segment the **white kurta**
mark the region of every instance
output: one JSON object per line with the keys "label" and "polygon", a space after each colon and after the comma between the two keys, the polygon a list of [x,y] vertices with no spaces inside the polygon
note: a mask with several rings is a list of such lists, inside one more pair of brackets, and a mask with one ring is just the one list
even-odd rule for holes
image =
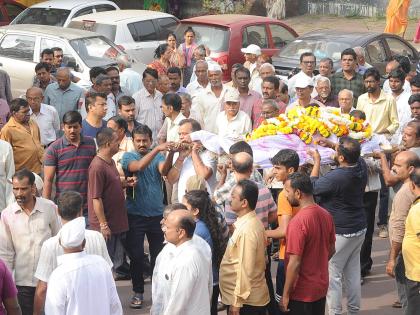
{"label": "white kurta", "polygon": [[216,129],[218,136],[223,138],[227,137],[236,141],[243,140],[248,132],[252,132],[252,124],[251,120],[248,115],[244,112],[240,110],[235,117],[229,120],[227,116],[225,111],[220,112],[217,117],[216,124]]}
{"label": "white kurta", "polygon": [[46,299],[45,310],[45,315],[84,315],[88,314],[117,315],[123,314],[121,304],[109,265],[101,256],[95,255],[87,255],[84,251],[79,253],[65,254],[57,258],[59,265],[53,272],[49,280]]}
{"label": "white kurta", "polygon": [[0,139],[0,212],[15,201],[12,189],[11,181],[12,177],[15,172],[15,167],[12,146],[7,142]]}
{"label": "white kurta", "polygon": [[188,241],[177,247],[170,243],[166,244],[158,256],[156,260],[152,281],[152,296],[153,304],[149,315],[206,315],[210,314],[210,302],[212,294],[212,271],[211,250],[209,245],[201,237],[194,235],[192,240]]}

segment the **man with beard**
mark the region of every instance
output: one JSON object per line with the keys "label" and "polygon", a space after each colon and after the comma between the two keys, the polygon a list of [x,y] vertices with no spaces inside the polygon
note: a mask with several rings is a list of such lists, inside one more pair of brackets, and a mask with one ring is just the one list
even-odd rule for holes
{"label": "man with beard", "polygon": [[170,67],[167,72],[167,75],[169,79],[170,83],[170,88],[169,92],[176,93],[185,92],[183,93],[187,92],[186,88],[182,86],[181,85],[182,76],[181,69],[177,67]]}
{"label": "man with beard", "polygon": [[251,118],[252,114],[252,109],[255,102],[261,99],[261,95],[254,91],[250,90],[249,86],[251,79],[250,73],[248,69],[244,67],[240,67],[234,73],[240,97],[240,110],[244,112]]}
{"label": "man with beard", "polygon": [[128,126],[126,134],[126,136],[131,138],[131,134],[134,129],[135,128],[141,124],[135,120],[135,115],[136,111],[135,104],[135,99],[130,96],[124,96],[119,99],[118,104],[118,114],[125,120],[126,120]]}
{"label": "man with beard", "polygon": [[119,100],[122,96],[126,95],[130,95],[129,91],[125,90],[125,88],[122,88],[120,84],[120,74],[118,68],[115,66],[111,66],[106,69],[106,73],[111,80],[112,85],[111,92],[114,98],[117,104]]}
{"label": "man with beard", "polygon": [[316,79],[316,84],[315,88],[318,94],[314,99],[320,102],[326,106],[333,107],[339,107],[338,102],[337,96],[332,94],[331,89],[331,83],[328,77],[321,76]]}
{"label": "man with beard", "polygon": [[60,228],[60,224],[56,211],[56,205],[52,202],[43,198],[38,197],[34,197],[36,188],[34,184],[35,180],[34,174],[27,169],[23,169],[14,174],[12,181],[16,202],[12,204],[2,211],[0,225],[0,257],[6,264],[11,271],[14,272],[16,285],[18,290],[18,300],[21,307],[23,315],[31,315],[33,312],[33,306],[35,291],[37,284],[37,280],[34,276],[43,242],[51,237],[56,235]]}

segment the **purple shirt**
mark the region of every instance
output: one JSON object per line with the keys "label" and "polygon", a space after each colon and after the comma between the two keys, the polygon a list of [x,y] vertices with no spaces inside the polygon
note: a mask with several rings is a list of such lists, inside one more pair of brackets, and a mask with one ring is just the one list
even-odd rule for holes
{"label": "purple shirt", "polygon": [[0,315],[5,315],[5,310],[3,307],[3,301],[10,298],[16,298],[17,294],[17,290],[12,277],[11,273],[8,269],[4,262],[0,258]]}
{"label": "purple shirt", "polygon": [[9,106],[6,100],[2,99],[0,99],[0,131],[5,124],[6,124],[9,119],[11,115]]}

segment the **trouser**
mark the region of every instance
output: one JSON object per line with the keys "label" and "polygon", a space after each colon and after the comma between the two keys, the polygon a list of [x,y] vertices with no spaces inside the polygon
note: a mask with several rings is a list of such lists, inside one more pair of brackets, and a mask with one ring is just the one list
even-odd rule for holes
{"label": "trouser", "polygon": [[370,272],[373,262],[371,258],[372,242],[375,224],[375,212],[377,204],[378,192],[371,191],[373,192],[366,192],[363,197],[365,211],[367,223],[367,229],[364,241],[362,245],[360,256],[361,272],[362,278]]}
{"label": "trouser", "polygon": [[211,300],[211,315],[217,315],[218,313],[218,309],[217,311],[218,305],[218,297],[220,292],[219,285],[217,284],[213,286],[213,288]]}
{"label": "trouser", "polygon": [[[240,315],[267,315],[266,306],[259,306],[243,305],[240,309]],[[227,308],[227,314],[229,314],[229,305]]]}
{"label": "trouser", "polygon": [[325,307],[326,299],[325,297],[321,299],[313,302],[307,302],[290,300],[289,303],[288,307],[290,311],[286,314],[293,315],[324,315],[325,313]]}
{"label": "trouser", "polygon": [[269,293],[270,301],[268,305],[267,306],[267,310],[269,315],[278,315],[280,314],[280,310],[278,304],[275,299],[274,285],[273,284],[271,274],[271,267],[270,246],[268,246],[267,249],[267,258],[268,258],[265,271],[265,276]]}
{"label": "trouser", "polygon": [[400,253],[397,258],[395,267],[394,271],[395,275],[395,278],[399,300],[402,305],[403,312],[404,311],[406,311],[407,307],[406,283],[405,268],[402,254]]}
{"label": "trouser", "polygon": [[127,233],[127,250],[130,260],[130,271],[134,293],[144,293],[144,279],[143,275],[144,269],[144,238],[146,234],[149,244],[150,257],[151,265],[151,274],[153,274],[153,270],[157,256],[163,247],[163,243],[164,239],[160,224],[162,216],[148,217],[128,214],[129,230]]}
{"label": "trouser", "polygon": [[125,248],[124,250],[126,239],[126,232],[121,233],[113,234],[112,234],[110,238],[106,242],[108,253],[113,264],[113,270],[115,271],[123,265],[125,258]]}
{"label": "trouser", "polygon": [[381,183],[381,188],[379,196],[379,206],[378,217],[378,221],[377,226],[383,225],[387,225],[388,221],[388,215],[389,195],[389,187],[386,186],[384,179],[382,175],[383,174],[379,174]]}
{"label": "trouser", "polygon": [[353,237],[345,237],[341,235],[336,235],[335,248],[336,252],[330,260],[329,263],[329,287],[327,297],[327,301],[330,315],[342,314],[342,295],[343,281],[346,289],[348,315],[357,314],[360,308],[361,294],[361,285],[360,280],[361,276],[360,269],[360,251],[365,235],[363,234]]}
{"label": "trouser", "polygon": [[21,307],[22,315],[31,315],[33,314],[33,310],[34,298],[36,287],[24,286],[16,286],[18,292],[17,296],[20,307]]}
{"label": "trouser", "polygon": [[413,281],[409,279],[406,278],[405,285],[407,300],[407,307],[405,311],[404,315],[417,315],[419,314],[420,306],[420,282]]}
{"label": "trouser", "polygon": [[285,282],[285,267],[284,260],[279,258],[277,271],[276,278],[276,294],[275,298],[278,303],[283,294],[283,290]]}

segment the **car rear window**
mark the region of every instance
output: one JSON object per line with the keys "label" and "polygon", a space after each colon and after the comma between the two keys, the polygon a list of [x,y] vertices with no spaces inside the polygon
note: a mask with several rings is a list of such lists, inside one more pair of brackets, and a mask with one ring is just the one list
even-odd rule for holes
{"label": "car rear window", "polygon": [[70,10],[61,9],[45,8],[27,8],[20,14],[14,20],[11,24],[35,24],[44,25],[59,26],[63,26],[68,17],[70,13]]}
{"label": "car rear window", "polygon": [[218,26],[187,23],[183,23],[177,30],[177,36],[180,42],[183,42],[184,32],[188,27],[192,27],[196,35],[196,42],[199,44],[203,44],[209,48],[211,52],[217,52],[228,51],[229,41],[230,32],[228,28]]}
{"label": "car rear window", "polygon": [[95,32],[106,37],[110,40],[114,42],[115,41],[116,31],[116,25],[105,24],[101,23],[97,23],[94,21],[86,20],[82,20],[84,21],[71,21],[68,27],[71,28],[79,29],[84,30]]}
{"label": "car rear window", "polygon": [[312,39],[297,39],[285,46],[285,48],[281,51],[279,56],[285,58],[294,59],[298,60],[301,54],[305,52],[312,52],[316,56],[317,60],[328,57],[332,59],[334,62],[341,59],[341,52],[346,49],[352,46],[346,42],[332,41],[328,41],[317,38],[318,39]]}

